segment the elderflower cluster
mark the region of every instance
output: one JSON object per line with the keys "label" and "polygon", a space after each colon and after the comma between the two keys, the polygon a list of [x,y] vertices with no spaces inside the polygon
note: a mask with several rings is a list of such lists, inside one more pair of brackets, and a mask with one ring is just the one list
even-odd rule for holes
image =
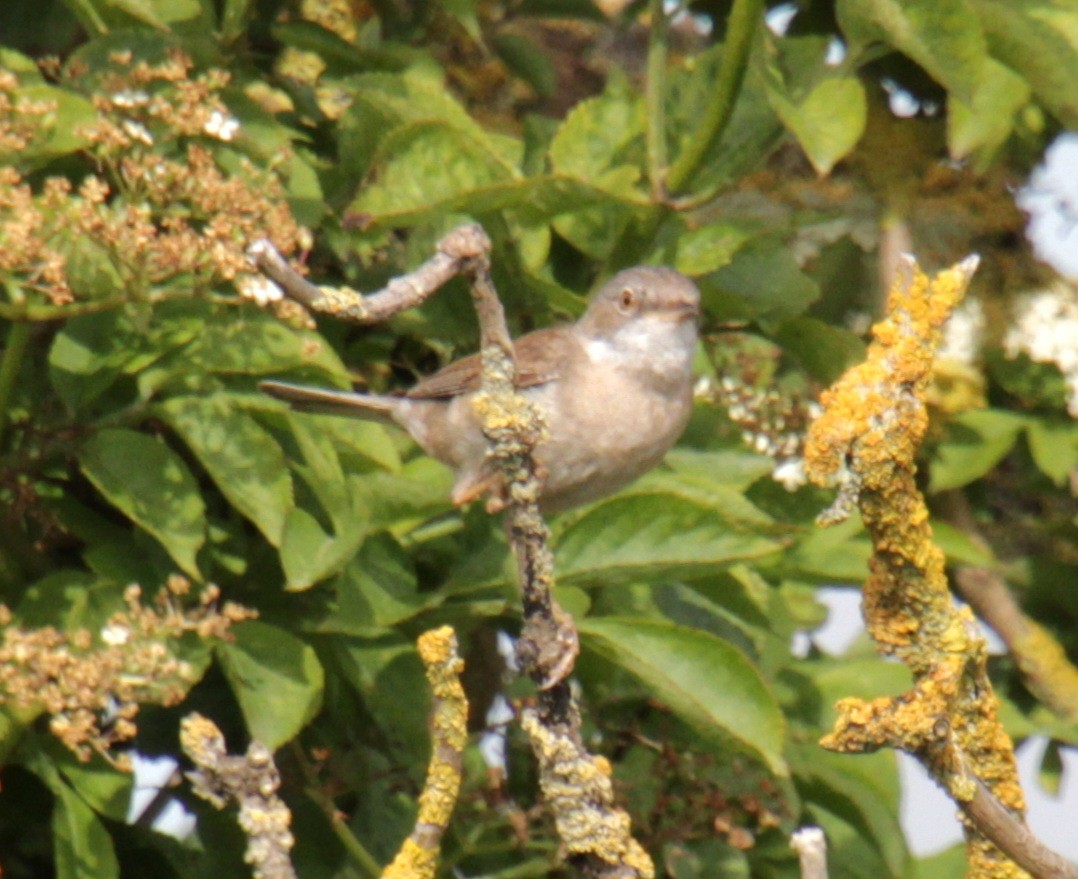
{"label": "elderflower cluster", "polygon": [[[95,114],[71,133],[80,140],[86,175],[74,185],[67,175],[37,179],[24,174],[13,159],[47,131],[48,114],[57,112],[55,103],[28,101],[18,76],[0,70],[0,288],[9,289],[10,304],[0,301],[5,316],[24,318],[20,309],[60,306],[99,296],[100,278],[109,276],[116,301],[210,294],[250,271],[244,249],[248,241],[267,234],[281,253],[296,253],[305,237],[288,208],[287,195],[275,171],[260,169],[243,159],[227,171],[215,160],[214,145],[238,138],[241,126],[221,98],[230,74],[216,69],[197,74],[189,57],[176,50],[162,63],[135,62],[129,52],[113,53],[110,67],[93,78],[75,62],[55,73],[59,89],[90,96]],[[70,241],[79,241],[73,260]]]}
{"label": "elderflower cluster", "polygon": [[1011,358],[1024,354],[1035,362],[1055,364],[1063,375],[1068,392],[1068,413],[1078,418],[1078,287],[1061,281],[1046,289],[1021,296],[1016,304],[1014,322],[1004,337],[1003,343],[1006,354]]}
{"label": "elderflower cluster", "polygon": [[4,626],[0,648],[0,701],[24,709],[38,708],[50,716],[50,731],[84,761],[95,752],[107,755],[111,745],[134,738],[140,702],[167,705],[179,703],[200,674],[188,663],[174,655],[167,644],[190,632],[204,639],[227,639],[232,624],[255,616],[254,612],[228,601],[221,606],[219,588],[208,585],[193,601],[185,598],[191,584],[179,575],[173,576],[149,606],[141,602],[141,588],[132,584],[124,594],[126,608],[114,614],[95,636],[84,628],[67,634],[53,627],[23,628],[13,621],[10,610],[0,604],[0,625]]}

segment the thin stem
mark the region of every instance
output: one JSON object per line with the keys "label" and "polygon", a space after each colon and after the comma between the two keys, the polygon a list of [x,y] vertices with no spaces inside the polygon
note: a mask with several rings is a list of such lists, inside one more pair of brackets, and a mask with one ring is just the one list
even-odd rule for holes
{"label": "thin stem", "polygon": [[316,775],[302,747],[296,740],[289,745],[291,753],[303,776],[303,787],[305,794],[321,808],[339,841],[346,850],[358,872],[366,879],[378,879],[382,874],[382,867],[351,830],[331,797],[321,789]]}
{"label": "thin stem", "polygon": [[1,445],[8,420],[11,398],[30,339],[31,325],[27,323],[13,323],[9,330],[6,346],[0,360],[0,443]]}
{"label": "thin stem", "polygon": [[664,0],[650,0],[650,24],[645,95],[647,114],[647,127],[646,134],[648,173],[652,196],[657,201],[662,201],[666,194],[667,153],[665,112],[668,18],[664,9]]}
{"label": "thin stem", "polygon": [[744,78],[756,28],[763,14],[763,0],[735,0],[728,21],[721,65],[712,99],[696,133],[670,169],[665,183],[671,194],[680,194],[696,175],[705,158],[719,140],[729,122]]}

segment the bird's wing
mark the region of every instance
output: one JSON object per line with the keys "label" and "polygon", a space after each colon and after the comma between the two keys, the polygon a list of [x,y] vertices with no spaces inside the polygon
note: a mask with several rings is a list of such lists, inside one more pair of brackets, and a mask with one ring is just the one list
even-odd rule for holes
{"label": "bird's wing", "polygon": [[[518,389],[544,384],[561,376],[567,353],[567,346],[574,343],[568,326],[557,326],[538,330],[521,337],[514,342],[516,356]],[[476,354],[455,361],[422,381],[408,392],[406,396],[413,399],[428,399],[453,397],[478,389],[480,382],[480,355]]]}

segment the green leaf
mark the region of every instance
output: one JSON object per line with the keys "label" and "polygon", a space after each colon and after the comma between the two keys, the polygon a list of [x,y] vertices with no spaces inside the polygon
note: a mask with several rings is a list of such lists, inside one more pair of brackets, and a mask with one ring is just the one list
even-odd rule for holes
{"label": "green leaf", "polygon": [[[17,88],[11,96],[12,102],[46,102],[54,108],[39,118],[34,127],[32,140],[17,152],[20,163],[32,162],[38,164],[81,150],[87,146],[87,138],[79,132],[97,117],[91,101],[85,97],[69,90],[43,83],[34,83]],[[6,151],[0,151],[0,157],[8,158]]]}
{"label": "green leaf", "polygon": [[[712,193],[737,181],[741,176],[764,163],[783,134],[783,127],[768,103],[762,63],[764,52],[754,50],[729,122],[719,142],[705,159],[693,180],[689,184],[693,193]],[[709,104],[716,99],[715,90],[725,46],[717,44],[702,52],[687,55],[680,65],[671,69],[666,105],[671,159],[675,160],[695,136]]]}
{"label": "green leaf", "polygon": [[50,381],[60,398],[71,408],[81,408],[102,393],[116,378],[125,364],[131,361],[136,353],[126,342],[121,309],[112,309],[105,312],[81,316],[68,321],[54,339],[49,351],[48,361]]}
{"label": "green leaf", "polygon": [[939,879],[939,877],[965,875],[968,864],[966,847],[965,843],[958,843],[932,856],[914,859],[906,879]]}
{"label": "green leaf", "polygon": [[1054,420],[1044,417],[1031,417],[1026,426],[1026,435],[1032,457],[1037,467],[1057,485],[1063,486],[1072,472],[1078,469],[1078,425],[1071,421]]}
{"label": "green leaf", "polygon": [[325,62],[330,73],[337,75],[353,74],[359,71],[399,71],[405,68],[409,62],[409,53],[376,48],[360,47],[344,39],[337,34],[311,21],[298,20],[274,24],[271,31],[274,38],[291,47],[315,54]]}
{"label": "green leaf", "polygon": [[392,225],[401,214],[426,217],[446,212],[448,207],[474,215],[492,208],[485,200],[472,204],[467,196],[474,191],[509,181],[517,176],[514,169],[506,165],[482,143],[458,129],[438,121],[420,121],[399,128],[385,138],[375,162],[377,178],[362,190],[350,207],[353,213],[363,216],[366,224]]}
{"label": "green leaf", "polygon": [[739,249],[730,263],[700,281],[705,308],[717,315],[755,319],[767,328],[797,317],[820,296],[819,286],[800,268],[786,243],[767,239],[756,239]]}
{"label": "green leaf", "polygon": [[273,750],[294,738],[305,725],[316,716],[322,705],[324,673],[313,648],[283,629],[258,621],[247,621],[233,627],[234,640],[216,645],[216,655],[240,706],[252,737]]}
{"label": "green leaf", "polygon": [[855,516],[842,523],[825,528],[812,527],[799,542],[782,556],[782,568],[788,575],[830,585],[862,582],[868,575],[868,561],[872,553],[872,545],[865,535],[860,518]]}
{"label": "green leaf", "polygon": [[625,167],[633,157],[639,161],[644,128],[644,105],[641,99],[622,89],[611,87],[602,95],[579,102],[566,116],[550,144],[549,159],[555,172],[579,179],[610,190],[616,194],[623,194],[639,176],[639,166],[628,176],[609,173]]}
{"label": "green leaf", "polygon": [[831,385],[849,368],[865,359],[866,346],[860,338],[850,331],[814,318],[801,316],[783,324],[772,338],[789,354],[815,379],[825,385]]}
{"label": "green leaf", "polygon": [[342,387],[348,385],[348,372],[331,347],[314,332],[290,328],[268,313],[253,306],[214,312],[208,316],[197,338],[179,355],[189,367],[222,374],[249,375],[279,374],[292,371],[311,377],[319,375],[336,379]]}
{"label": "green leaf", "polygon": [[1011,70],[993,59],[989,59],[984,71],[984,77],[977,87],[969,103],[962,101],[956,94],[948,100],[947,122],[949,151],[953,158],[960,159],[979,149],[994,150],[1002,144],[1011,133],[1016,115],[1030,98],[1030,88],[1027,82]]}
{"label": "green leaf", "polygon": [[805,97],[795,102],[775,88],[769,89],[769,99],[777,115],[798,140],[817,173],[822,176],[827,175],[838,161],[845,157],[858,142],[864,130],[867,119],[867,103],[863,86],[857,78],[850,76],[827,78],[815,85]]}
{"label": "green leaf", "polygon": [[674,267],[685,274],[694,277],[708,273],[727,265],[741,246],[750,238],[745,231],[726,224],[710,224],[698,228],[684,231],[678,238]]}
{"label": "green leaf", "polygon": [[229,42],[238,38],[245,29],[252,5],[254,0],[224,0],[220,14],[220,33],[222,41]]}
{"label": "green leaf", "polygon": [[966,533],[943,521],[932,520],[933,541],[945,552],[949,562],[988,567],[995,567],[998,563],[989,547],[985,547],[974,541]]}
{"label": "green leaf", "polygon": [[561,530],[556,537],[558,577],[564,583],[581,581],[611,583],[672,577],[680,579],[704,575],[738,561],[766,556],[776,551],[780,545],[750,531],[732,527],[720,519],[715,508],[705,502],[668,491],[617,496],[591,507]]}
{"label": "green leaf", "polygon": [[163,545],[182,570],[197,579],[201,579],[195,557],[204,542],[206,525],[204,505],[195,480],[181,458],[159,439],[127,429],[105,429],[93,436],[83,447],[79,455],[81,471],[106,499]]}
{"label": "green leaf", "polygon": [[383,534],[368,540],[335,580],[336,603],[332,611],[317,627],[317,631],[372,637],[382,634],[386,628],[413,617],[422,609],[441,600],[439,595],[431,593],[420,593],[413,561],[391,536]]}
{"label": "green leaf", "polygon": [[235,402],[220,396],[208,397],[175,397],[160,405],[160,412],[189,447],[231,504],[258,527],[272,545],[280,545],[286,515],[293,506],[293,486],[281,447],[265,429],[249,415],[237,408]]}
{"label": "green leaf", "polygon": [[980,478],[992,469],[1012,448],[1019,434],[1029,421],[1025,416],[1002,410],[985,409],[968,411],[957,416],[949,423],[947,438],[939,444],[932,459],[929,488],[933,492],[961,487]]}
{"label": "green leaf", "polygon": [[792,769],[800,792],[805,799],[826,803],[831,811],[861,830],[864,838],[872,843],[887,865],[888,875],[902,876],[910,857],[898,817],[898,774],[894,752],[882,751],[857,760],[824,751],[815,745],[793,745],[788,750]]}
{"label": "green leaf", "polygon": [[1074,86],[1078,79],[1078,10],[1070,0],[972,0],[971,4],[979,16],[988,37],[989,46],[995,56],[1029,83],[1038,100],[1068,128],[1078,128],[1078,93]]}
{"label": "green leaf", "polygon": [[585,619],[578,624],[584,646],[602,654],[645,682],[662,701],[704,736],[723,747],[730,746],[763,762],[777,775],[785,777],[788,771],[781,755],[785,736],[785,722],[776,700],[756,669],[737,649],[713,635],[690,628],[639,619],[608,617]]}
{"label": "green leaf", "polygon": [[126,822],[134,781],[132,773],[123,771],[111,765],[103,758],[97,755],[89,762],[83,762],[57,742],[50,748],[52,759],[62,775],[79,795],[94,811],[115,821]]}
{"label": "green leaf", "polygon": [[52,824],[56,863],[56,875],[68,879],[108,879],[119,876],[120,872],[111,837],[103,824],[77,793],[58,779],[51,787],[56,796]]}
{"label": "green leaf", "polygon": [[889,870],[878,849],[866,835],[862,824],[849,821],[842,813],[844,809],[835,809],[828,800],[822,801],[806,800],[804,804],[805,813],[802,819],[823,829],[827,840],[827,854],[830,879],[899,879],[899,875]]}
{"label": "green leaf", "polygon": [[494,34],[490,41],[492,47],[511,72],[526,82],[542,97],[548,97],[553,94],[557,86],[557,77],[547,53],[541,49],[531,40],[521,35],[510,33]]}
{"label": "green leaf", "polygon": [[340,571],[359,548],[368,531],[369,515],[357,514],[341,525],[342,531],[338,534],[328,534],[312,514],[299,507],[294,507],[288,511],[285,521],[280,549],[280,556],[286,579],[286,590],[297,591],[308,589],[316,583]]}
{"label": "green leaf", "polygon": [[839,23],[854,54],[871,42],[881,41],[904,53],[924,68],[933,78],[964,100],[971,100],[981,79],[988,56],[985,36],[977,16],[968,0],[840,0],[836,8]]}
{"label": "green leaf", "polygon": [[187,344],[197,337],[205,325],[207,311],[202,303],[187,300],[164,303],[152,309],[142,304],[133,303],[103,312],[79,316],[67,321],[55,338],[49,352],[49,377],[51,383],[64,402],[76,409],[88,407],[122,375],[137,375],[142,379],[148,367],[167,356],[173,350]]}

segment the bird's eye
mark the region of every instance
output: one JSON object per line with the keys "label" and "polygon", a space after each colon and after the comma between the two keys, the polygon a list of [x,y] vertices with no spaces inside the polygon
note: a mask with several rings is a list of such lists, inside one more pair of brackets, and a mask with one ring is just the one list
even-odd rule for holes
{"label": "bird's eye", "polygon": [[619,295],[618,303],[619,309],[624,312],[631,310],[636,305],[636,296],[631,288],[624,288]]}

